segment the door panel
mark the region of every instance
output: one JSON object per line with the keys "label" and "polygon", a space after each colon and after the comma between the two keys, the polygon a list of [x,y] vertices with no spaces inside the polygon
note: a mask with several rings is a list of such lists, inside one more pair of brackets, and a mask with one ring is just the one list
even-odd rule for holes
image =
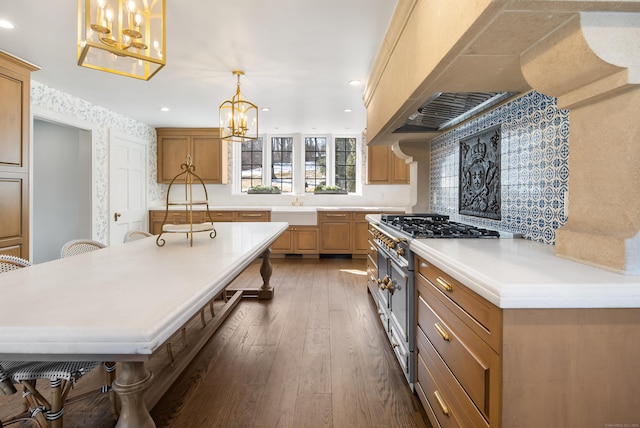
{"label": "door panel", "polygon": [[126,232],[130,230],[147,230],[146,171],[146,154],[147,148],[144,143],[131,137],[115,133],[111,133],[110,138],[110,245],[115,245],[123,243]]}

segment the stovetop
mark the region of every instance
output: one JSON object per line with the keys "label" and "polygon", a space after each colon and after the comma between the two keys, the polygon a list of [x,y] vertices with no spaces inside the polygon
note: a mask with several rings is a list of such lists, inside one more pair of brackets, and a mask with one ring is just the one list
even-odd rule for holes
{"label": "stovetop", "polygon": [[381,223],[400,232],[405,235],[412,238],[499,238],[500,235],[498,231],[486,229],[449,220],[449,216],[431,213],[422,213],[418,214],[408,214],[404,215],[390,214],[381,214]]}

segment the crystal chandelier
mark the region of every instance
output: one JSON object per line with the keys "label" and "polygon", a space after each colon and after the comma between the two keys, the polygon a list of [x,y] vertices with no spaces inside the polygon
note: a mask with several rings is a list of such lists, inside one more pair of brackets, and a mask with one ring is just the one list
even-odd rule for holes
{"label": "crystal chandelier", "polygon": [[99,70],[149,81],[165,64],[165,0],[78,0],[78,65]]}
{"label": "crystal chandelier", "polygon": [[220,136],[223,140],[235,142],[242,142],[258,139],[258,109],[256,105],[248,101],[242,99],[240,89],[240,76],[244,75],[244,71],[234,70],[232,73],[237,76],[237,87],[235,95],[229,100],[225,100],[219,107],[220,128]]}

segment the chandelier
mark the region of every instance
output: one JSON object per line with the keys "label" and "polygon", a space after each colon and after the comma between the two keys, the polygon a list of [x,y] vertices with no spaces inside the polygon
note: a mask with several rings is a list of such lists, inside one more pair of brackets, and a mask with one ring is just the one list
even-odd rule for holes
{"label": "chandelier", "polygon": [[78,0],[78,65],[99,70],[149,81],[165,64],[165,0]]}
{"label": "chandelier", "polygon": [[235,142],[242,142],[258,139],[258,110],[256,105],[241,98],[240,85],[240,76],[244,75],[244,71],[234,70],[232,73],[237,76],[237,87],[235,95],[230,100],[226,100],[219,106],[220,130],[220,136],[223,140]]}

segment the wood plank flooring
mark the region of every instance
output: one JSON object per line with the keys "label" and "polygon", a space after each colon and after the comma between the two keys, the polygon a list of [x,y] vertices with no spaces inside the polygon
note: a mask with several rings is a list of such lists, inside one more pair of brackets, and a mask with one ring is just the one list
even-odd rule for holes
{"label": "wood plank flooring", "polygon": [[[276,295],[271,301],[243,300],[171,388],[150,412],[158,427],[392,427],[431,427],[417,397],[411,393],[379,322],[375,305],[366,290],[366,261],[362,259],[288,259],[273,259],[272,283]],[[105,395],[67,405],[65,411],[65,427],[114,427]],[[242,287],[259,282],[259,263],[254,263],[230,287]],[[0,419],[6,416],[11,397],[0,397]],[[78,393],[91,382],[78,381]]]}

